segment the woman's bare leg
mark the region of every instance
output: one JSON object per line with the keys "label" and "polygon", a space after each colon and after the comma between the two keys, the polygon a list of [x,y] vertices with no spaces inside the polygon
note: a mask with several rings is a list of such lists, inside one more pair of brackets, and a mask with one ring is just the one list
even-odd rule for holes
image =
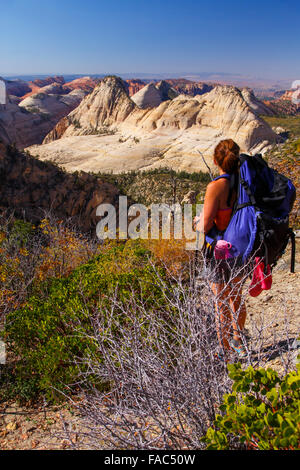
{"label": "woman's bare leg", "polygon": [[211,288],[216,298],[215,304],[216,314],[216,320],[217,334],[220,345],[222,347],[226,350],[230,350],[230,346],[229,341],[232,322],[232,314],[229,302],[230,298],[229,299],[231,289],[226,286],[222,283],[212,283]]}
{"label": "woman's bare leg", "polygon": [[233,340],[241,341],[241,332],[244,328],[246,317],[246,308],[242,298],[242,282],[241,278],[234,278],[228,286],[223,283],[212,283],[211,286],[213,292],[216,298],[215,306],[216,310],[216,319],[217,333],[220,345],[226,350],[230,350],[230,340],[233,336]]}
{"label": "woman's bare leg", "polygon": [[232,288],[230,294],[230,304],[232,312],[232,317],[233,339],[234,339],[240,342],[241,340],[241,332],[244,328],[246,319],[246,308],[245,303],[242,298],[242,278],[237,277],[231,281]]}

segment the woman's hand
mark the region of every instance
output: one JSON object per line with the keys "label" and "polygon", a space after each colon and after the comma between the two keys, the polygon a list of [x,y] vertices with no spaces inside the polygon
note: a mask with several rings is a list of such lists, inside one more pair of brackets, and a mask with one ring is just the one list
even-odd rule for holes
{"label": "woman's hand", "polygon": [[199,232],[203,232],[203,216],[202,214],[199,216],[194,217],[193,222],[193,227],[195,231]]}

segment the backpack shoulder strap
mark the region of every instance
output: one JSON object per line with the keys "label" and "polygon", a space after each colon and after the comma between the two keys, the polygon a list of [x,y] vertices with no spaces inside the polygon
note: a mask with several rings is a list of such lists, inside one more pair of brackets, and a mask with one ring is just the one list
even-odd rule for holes
{"label": "backpack shoulder strap", "polygon": [[230,175],[230,187],[228,196],[227,201],[227,206],[230,207],[231,198],[232,198],[233,191],[237,189],[238,181],[238,174],[236,173],[234,173]]}
{"label": "backpack shoulder strap", "polygon": [[238,176],[236,173],[230,174],[225,173],[213,179],[213,181],[216,181],[223,178],[229,180],[230,182],[230,187],[228,196],[227,201],[227,206],[230,207],[230,204],[232,196],[233,190],[236,188],[237,184]]}
{"label": "backpack shoulder strap", "polygon": [[212,181],[216,181],[223,178],[226,179],[230,180],[231,176],[231,175],[226,173],[221,175],[220,175],[213,179]]}

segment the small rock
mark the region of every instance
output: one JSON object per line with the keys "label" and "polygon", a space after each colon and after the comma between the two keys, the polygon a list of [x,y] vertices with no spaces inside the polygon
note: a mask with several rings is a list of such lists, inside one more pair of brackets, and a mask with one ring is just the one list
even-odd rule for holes
{"label": "small rock", "polygon": [[267,296],[262,300],[265,302],[267,302],[273,298],[273,295],[269,295]]}
{"label": "small rock", "polygon": [[7,424],[6,427],[7,431],[15,431],[17,428],[17,423],[15,422],[11,422]]}
{"label": "small rock", "polygon": [[31,444],[31,448],[33,449],[36,448],[39,443],[39,441],[37,440],[32,440]]}

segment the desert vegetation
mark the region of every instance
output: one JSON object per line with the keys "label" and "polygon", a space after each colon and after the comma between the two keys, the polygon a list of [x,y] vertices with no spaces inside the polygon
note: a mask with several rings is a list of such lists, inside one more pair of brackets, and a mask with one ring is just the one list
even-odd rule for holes
{"label": "desert vegetation", "polygon": [[132,200],[149,206],[153,203],[165,203],[169,204],[180,203],[188,193],[193,192],[195,202],[201,203],[204,196],[205,189],[210,180],[210,176],[206,173],[198,172],[175,171],[168,168],[159,168],[154,170],[134,171],[116,174],[110,173],[96,173],[100,179],[116,185],[122,193],[127,195]]}
{"label": "desert vegetation", "polygon": [[[240,365],[239,357],[231,356],[231,367],[219,359],[215,310],[216,299],[211,290],[204,261],[185,251],[184,242],[175,240],[139,240],[100,242],[83,235],[71,225],[52,218],[44,219],[35,226],[3,212],[1,220],[1,337],[7,347],[7,363],[1,366],[1,404],[11,400],[39,407],[43,403],[71,408],[80,421],[75,440],[68,421],[62,420],[60,434],[73,448],[170,449],[228,448],[232,449],[295,448],[299,445],[299,417],[295,411],[299,401],[299,376],[297,372],[297,352],[294,348],[296,333],[291,324],[290,311],[287,305],[282,327],[278,333],[273,329],[276,319],[265,318],[263,314],[248,321],[249,337],[244,337],[247,354]],[[275,356],[279,361],[274,369],[272,362]]]}
{"label": "desert vegetation", "polygon": [[[282,117],[265,117],[265,120],[273,127],[280,127],[287,133],[287,139],[282,143],[273,147],[271,150],[269,150],[266,156],[268,163],[280,172],[291,178],[297,188],[299,188],[300,182],[300,116],[284,116]],[[297,191],[296,200],[291,217],[291,223],[293,227],[299,229],[300,225],[300,207],[299,190]]]}
{"label": "desert vegetation", "polygon": [[[218,299],[211,289],[210,272],[202,255],[185,249],[185,240],[117,240],[100,242],[93,233],[83,234],[72,219],[61,220],[48,213],[34,224],[2,208],[0,220],[0,327],[1,343],[6,349],[6,362],[0,363],[0,406],[2,417],[6,417],[6,406],[18,403],[22,410],[35,410],[38,414],[53,409],[60,409],[57,447],[63,440],[64,448],[85,449],[299,449],[299,325],[297,307],[299,260],[297,253],[296,274],[286,275],[288,252],[274,270],[274,289],[256,303],[248,295],[249,276],[244,276],[240,283],[243,303],[247,305],[247,331],[241,332],[246,353],[244,358],[232,353],[227,363],[220,358],[215,313]],[[201,173],[192,174],[163,169],[123,174],[98,174],[99,179],[114,184],[132,200],[148,205],[152,202],[181,203],[187,194],[193,192],[193,202],[201,202],[209,176]],[[291,177],[299,188],[297,125],[292,129],[281,121],[275,124],[286,128],[290,134],[286,142],[270,150],[267,156],[269,163]],[[17,419],[0,430],[0,448],[17,448],[23,425]],[[39,446],[52,449],[49,426],[43,425]],[[291,219],[292,228],[299,229],[299,197]],[[285,285],[286,296],[277,298],[277,286]],[[36,441],[28,439],[29,447],[37,447]]]}

